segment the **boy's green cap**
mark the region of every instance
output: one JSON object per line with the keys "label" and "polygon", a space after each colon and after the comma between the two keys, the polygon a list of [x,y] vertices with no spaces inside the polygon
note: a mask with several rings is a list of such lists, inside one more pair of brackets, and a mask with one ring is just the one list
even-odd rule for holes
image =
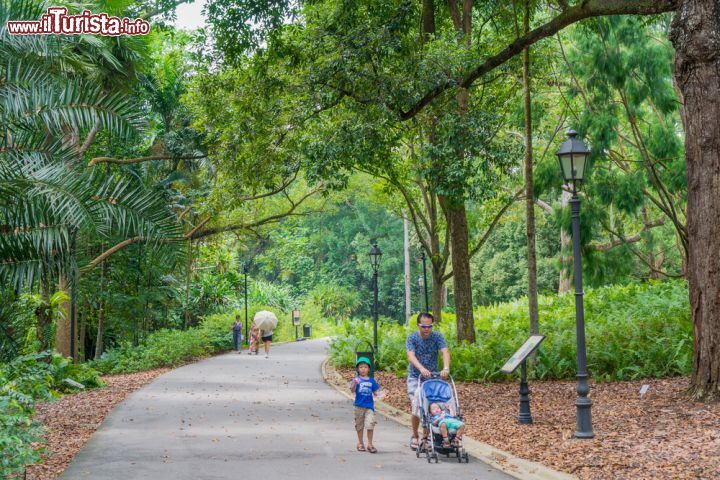
{"label": "boy's green cap", "polygon": [[357,359],[356,363],[356,367],[360,365],[358,364],[365,363],[369,366],[371,366],[371,361],[366,357],[361,357]]}

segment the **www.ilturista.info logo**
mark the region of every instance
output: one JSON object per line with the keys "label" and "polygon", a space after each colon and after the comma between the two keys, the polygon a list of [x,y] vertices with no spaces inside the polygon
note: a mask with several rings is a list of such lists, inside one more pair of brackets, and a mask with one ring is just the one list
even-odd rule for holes
{"label": "www.ilturista.info logo", "polygon": [[104,13],[94,14],[87,10],[78,15],[68,15],[65,7],[50,7],[39,21],[7,21],[8,32],[13,35],[64,34],[94,34],[106,36],[133,35],[144,35],[149,33],[150,25],[146,20],[138,19],[121,18]]}

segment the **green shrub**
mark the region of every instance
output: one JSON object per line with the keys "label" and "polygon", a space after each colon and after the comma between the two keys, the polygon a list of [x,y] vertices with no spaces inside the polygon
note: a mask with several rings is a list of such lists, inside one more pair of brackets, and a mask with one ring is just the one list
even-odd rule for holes
{"label": "green shrub", "polygon": [[[197,358],[232,349],[232,339],[231,326],[236,315],[240,315],[244,324],[244,309],[234,311],[209,315],[203,318],[199,326],[185,330],[159,330],[150,334],[140,345],[136,346],[127,343],[104,353],[100,359],[90,363],[94,368],[104,373],[127,373],[147,370],[155,368],[179,365]],[[249,323],[257,310],[270,310],[278,316],[279,322],[274,334],[274,342],[295,340],[295,330],[290,318],[290,313],[271,306],[263,305],[256,305],[248,310]],[[302,323],[309,323],[313,325],[313,337],[331,335],[332,329],[325,321],[315,316],[314,311],[302,311]]]}
{"label": "green shrub", "polygon": [[102,385],[98,372],[86,365],[73,363],[56,352],[44,352],[18,357],[8,364],[0,364],[0,470],[3,478],[21,473],[26,465],[38,462],[42,450],[33,445],[43,442],[43,430],[39,422],[32,420],[34,401],[47,401],[58,397],[60,392],[74,391],[75,387],[64,380],[71,379],[82,384],[87,388],[93,388]]}
{"label": "green shrub", "polygon": [[10,396],[0,393],[0,478],[14,478],[11,476],[21,474],[26,466],[35,463],[40,460],[41,449],[34,448],[32,444],[42,443],[43,430],[40,423],[32,420],[32,409],[18,401]]}
{"label": "green shrub", "polygon": [[[585,309],[589,373],[597,380],[625,380],[649,377],[663,377],[690,373],[692,365],[692,331],[686,282],[670,281],[599,288],[585,292]],[[507,377],[498,370],[527,337],[529,321],[526,298],[515,301],[481,308],[476,313],[477,343],[456,345],[455,315],[443,313],[443,323],[435,327],[444,334],[451,346],[453,376],[458,380],[481,381],[501,380]],[[538,300],[541,331],[547,337],[541,347],[531,377],[549,379],[574,379],[576,368],[575,316],[574,294],[542,296]],[[387,321],[379,327],[379,362],[384,369],[404,375],[407,364],[404,343],[407,334],[416,329],[413,321],[405,327]],[[372,322],[344,322],[331,345],[330,359],[337,365],[350,366],[354,363],[355,349],[360,340],[372,340]]]}

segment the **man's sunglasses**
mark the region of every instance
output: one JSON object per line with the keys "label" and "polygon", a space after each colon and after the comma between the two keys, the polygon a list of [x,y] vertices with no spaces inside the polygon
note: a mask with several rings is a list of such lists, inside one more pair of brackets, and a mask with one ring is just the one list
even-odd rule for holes
{"label": "man's sunglasses", "polygon": [[433,325],[419,325],[420,328],[424,329],[428,329],[433,328]]}

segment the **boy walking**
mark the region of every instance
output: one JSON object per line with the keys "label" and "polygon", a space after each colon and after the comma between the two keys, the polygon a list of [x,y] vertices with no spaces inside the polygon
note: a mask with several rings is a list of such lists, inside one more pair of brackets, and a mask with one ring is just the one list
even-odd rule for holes
{"label": "boy walking", "polygon": [[[354,412],[355,424],[358,440],[357,451],[367,451],[371,453],[377,453],[377,449],[373,445],[373,431],[376,424],[374,408],[374,399],[380,387],[373,377],[369,377],[370,365],[370,360],[366,357],[361,357],[356,361],[356,366],[358,374],[350,383],[350,390],[355,393]],[[363,442],[363,430],[367,431],[367,450]]]}

